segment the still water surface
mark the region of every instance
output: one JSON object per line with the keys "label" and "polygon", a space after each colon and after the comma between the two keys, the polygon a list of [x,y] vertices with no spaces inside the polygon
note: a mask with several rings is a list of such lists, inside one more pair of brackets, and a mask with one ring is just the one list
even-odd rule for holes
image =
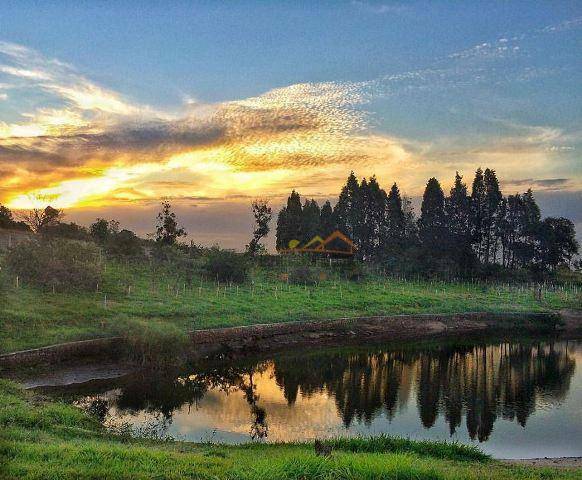
{"label": "still water surface", "polygon": [[169,371],[143,371],[112,379],[95,380],[63,387],[43,388],[47,392],[64,396],[101,415],[106,424],[117,425],[124,423],[184,440],[226,442],[300,440],[342,435],[396,434],[419,439],[444,439],[477,444],[486,452],[500,458],[582,456],[582,341],[538,339],[512,342],[484,341],[413,347],[371,347],[363,349],[328,349],[301,351],[260,360],[226,361],[209,365],[200,364]]}

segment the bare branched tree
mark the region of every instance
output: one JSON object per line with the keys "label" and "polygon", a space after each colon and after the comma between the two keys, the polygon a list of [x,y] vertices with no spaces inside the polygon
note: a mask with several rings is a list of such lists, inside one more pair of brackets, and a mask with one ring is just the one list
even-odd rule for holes
{"label": "bare branched tree", "polygon": [[[28,210],[24,210],[17,213],[18,218],[29,226],[32,231],[40,234],[45,227],[53,226],[61,222],[64,216],[64,212],[62,210],[54,208],[49,205],[44,207],[34,207]],[[46,199],[43,197],[37,196],[32,198],[33,205],[45,204]]]}

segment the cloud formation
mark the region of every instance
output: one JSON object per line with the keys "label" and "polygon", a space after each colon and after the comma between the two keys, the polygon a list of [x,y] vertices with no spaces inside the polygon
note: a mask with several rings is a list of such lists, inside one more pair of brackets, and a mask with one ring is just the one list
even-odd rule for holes
{"label": "cloud formation", "polygon": [[[331,168],[335,165],[365,160],[369,146],[357,136],[366,129],[366,115],[355,107],[365,102],[359,85],[344,83],[299,84],[273,90],[257,97],[211,105],[189,102],[180,114],[170,114],[130,102],[117,93],[99,86],[80,75],[70,66],[56,60],[46,59],[36,52],[14,44],[0,43],[0,51],[6,60],[0,67],[2,72],[16,82],[19,89],[36,89],[47,95],[47,105],[57,99],[60,103],[57,108],[42,105],[32,112],[23,112],[21,121],[0,123],[0,175],[4,180],[0,198],[16,207],[25,206],[30,191],[53,197],[56,203],[67,207],[95,201],[107,194],[112,201],[158,197],[164,193],[160,183],[146,180],[151,176],[180,176],[189,180],[177,190],[185,197],[207,197],[228,195],[229,182],[254,191],[277,184],[304,168]],[[235,197],[240,194],[235,188],[229,193]]]}
{"label": "cloud formation", "polygon": [[[43,195],[60,207],[96,206],[149,203],[165,196],[188,202],[247,199],[255,195],[282,196],[292,188],[301,188],[304,194],[325,197],[336,193],[350,169],[367,176],[374,174],[388,182],[398,180],[402,188],[417,195],[428,176],[451,176],[452,168],[470,173],[478,164],[496,168],[509,178],[519,179],[523,163],[528,164],[540,188],[580,188],[580,178],[553,178],[553,170],[580,139],[580,132],[567,132],[551,126],[532,126],[497,118],[487,120],[502,127],[506,133],[491,142],[491,137],[474,135],[470,142],[463,136],[426,140],[404,138],[379,131],[374,113],[365,110],[373,103],[391,97],[461,89],[468,85],[493,84],[497,82],[524,81],[524,75],[535,77],[536,71],[511,70],[500,80],[496,70],[486,65],[489,59],[506,60],[520,51],[521,36],[500,38],[453,54],[424,69],[389,75],[362,82],[337,82],[303,83],[275,89],[254,97],[207,105],[188,96],[179,110],[163,111],[133,101],[84,77],[74,67],[20,45],[0,41],[0,101],[10,102],[13,92],[36,103],[20,107],[19,116],[0,120],[0,200],[15,208],[27,208],[31,195]],[[579,27],[577,19],[551,30],[535,32],[541,35]]]}

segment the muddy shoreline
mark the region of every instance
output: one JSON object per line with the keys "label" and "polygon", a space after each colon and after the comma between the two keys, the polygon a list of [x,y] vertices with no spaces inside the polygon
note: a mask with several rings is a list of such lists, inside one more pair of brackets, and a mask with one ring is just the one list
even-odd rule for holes
{"label": "muddy shoreline", "polygon": [[[515,334],[563,333],[582,332],[582,314],[578,312],[544,313],[499,313],[474,312],[459,314],[424,314],[363,317],[321,321],[289,322],[189,331],[190,346],[186,354],[189,358],[204,358],[224,354],[247,355],[296,347],[325,346],[343,344],[347,345],[388,341],[403,341],[435,339],[483,334]],[[0,355],[0,368],[7,370],[23,367],[61,363],[83,359],[102,359],[113,360],[127,357],[128,348],[126,340],[120,336],[67,343]]]}
{"label": "muddy shoreline", "polygon": [[501,462],[513,465],[528,466],[538,467],[565,468],[569,468],[578,469],[582,468],[582,457],[546,457],[542,458],[520,459],[502,459]]}

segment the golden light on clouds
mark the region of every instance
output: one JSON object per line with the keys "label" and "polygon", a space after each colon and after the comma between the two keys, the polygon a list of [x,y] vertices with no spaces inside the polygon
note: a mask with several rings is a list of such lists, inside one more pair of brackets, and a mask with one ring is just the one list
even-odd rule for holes
{"label": "golden light on clouds", "polygon": [[20,117],[0,122],[0,201],[15,209],[31,208],[35,197],[50,198],[53,206],[63,208],[113,205],[153,201],[163,197],[190,200],[247,199],[256,196],[285,196],[291,188],[300,189],[302,194],[317,196],[335,195],[351,169],[361,176],[376,174],[385,186],[396,180],[406,193],[419,194],[428,176],[440,176],[447,183],[457,169],[468,175],[479,165],[497,168],[501,177],[520,178],[523,174],[523,165],[528,164],[529,175],[544,175],[555,165],[547,159],[560,159],[560,152],[548,148],[563,141],[561,131],[514,125],[513,130],[525,129],[520,136],[501,138],[493,144],[463,146],[462,142],[422,142],[389,135],[370,127],[369,115],[363,109],[387,82],[413,78],[418,82],[418,76],[388,77],[380,82],[331,82],[298,84],[272,90],[256,97],[209,105],[188,100],[178,112],[161,111],[132,101],[83,77],[73,67],[21,46],[0,42],[0,70],[21,88],[36,92],[44,101],[31,111],[21,112]]}

